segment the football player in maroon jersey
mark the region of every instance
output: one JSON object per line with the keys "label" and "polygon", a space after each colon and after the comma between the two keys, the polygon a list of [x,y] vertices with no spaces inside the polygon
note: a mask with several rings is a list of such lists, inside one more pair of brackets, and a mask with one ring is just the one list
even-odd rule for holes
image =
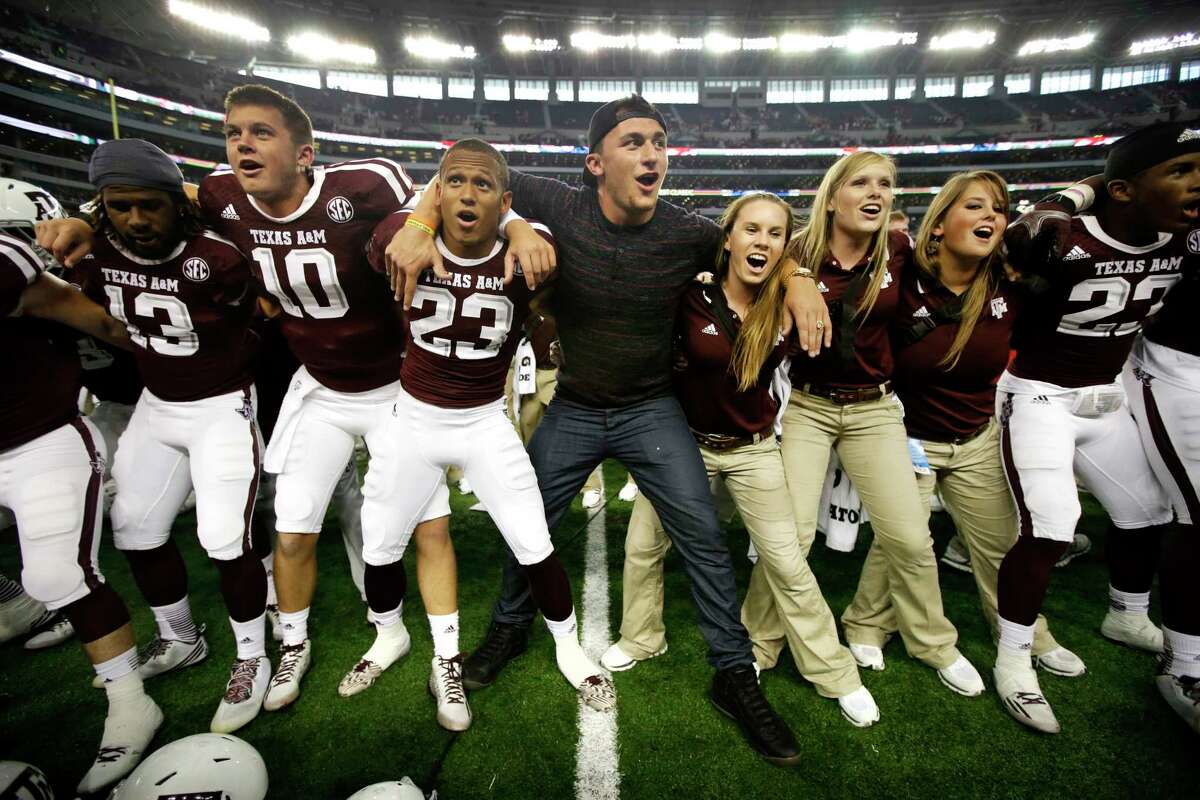
{"label": "football player in maroon jersey", "polygon": [[229,242],[201,228],[182,190],[183,176],[168,156],[152,144],[135,138],[102,143],[93,153],[88,175],[101,194],[97,210],[100,234],[89,256],[75,270],[86,293],[127,324],[145,388],[117,448],[113,473],[118,486],[112,512],[115,545],[127,554],[135,580],[153,611],[160,635],[143,653],[139,670],[144,678],[204,659],[208,644],[193,622],[188,601],[186,572],[178,551],[169,541],[171,524],[191,489],[196,489],[197,536],[216,568],[238,651],[227,687],[212,721],[212,731],[225,734],[241,727],[257,716],[271,675],[265,648],[266,573],[252,546],[252,518],[261,461],[261,437],[257,428],[252,369],[258,340],[248,327],[256,306],[250,270],[244,256]]}
{"label": "football player in maroon jersey", "polygon": [[[441,222],[436,242],[442,256],[446,277],[427,271],[420,277],[408,316],[409,345],[401,373],[401,388],[388,420],[390,436],[406,453],[368,474],[364,510],[364,537],[368,598],[375,609],[378,587],[390,586],[409,537],[424,508],[440,488],[446,468],[459,466],[529,577],[532,590],[556,643],[556,659],[561,672],[590,707],[611,711],[617,699],[611,682],[579,646],[569,581],[551,543],[537,480],[527,453],[504,411],[504,384],[533,293],[523,279],[505,283],[505,240],[499,237],[498,223],[511,204],[506,161],[498,151],[478,139],[461,140],[447,151],[440,166],[437,193]],[[449,659],[434,656],[429,686],[438,700],[438,722],[459,731],[471,722],[462,684],[461,654]],[[372,241],[370,255],[377,270],[386,270],[385,247],[411,217],[404,211],[385,222]]]}
{"label": "football player in maroon jersey", "polygon": [[79,416],[76,403],[80,370],[73,335],[63,336],[43,319],[71,325],[84,333],[127,347],[131,346],[124,327],[83,295],[49,273],[26,237],[0,233],[0,360],[7,375],[21,377],[0,384],[0,505],[11,509],[16,519],[22,559],[22,584],[30,596],[52,610],[61,609],[71,621],[96,672],[107,691],[108,712],[97,758],[77,787],[80,793],[96,793],[133,770],[164,718],[160,709],[144,691],[127,606],[100,575],[97,559],[102,521],[101,498],[105,456],[104,442],[94,425]]}
{"label": "football player in maroon jersey", "polygon": [[[1111,604],[1100,631],[1119,643],[1157,653],[1163,649],[1163,633],[1149,620],[1149,591],[1158,564],[1159,542],[1173,516],[1170,503],[1148,460],[1118,378],[1144,320],[1159,310],[1189,259],[1188,230],[1196,223],[1196,153],[1200,151],[1200,135],[1189,136],[1186,127],[1176,123],[1149,127],[1122,139],[1110,150],[1105,169],[1105,195],[1095,214],[1075,215],[1057,258],[1047,266],[1014,263],[1014,267],[1038,271],[1050,287],[1032,300],[1016,331],[1017,357],[1000,379],[997,404],[1005,469],[1018,510],[1021,535],[1002,563],[999,578],[1000,647],[996,672],[999,691],[1026,674],[1035,618],[1043,599],[1052,565],[1070,540],[1081,511],[1074,483],[1077,477],[1101,503],[1112,521],[1107,536]],[[1169,574],[1164,587],[1164,605],[1173,603]],[[1176,640],[1184,651],[1195,645],[1182,636]]]}

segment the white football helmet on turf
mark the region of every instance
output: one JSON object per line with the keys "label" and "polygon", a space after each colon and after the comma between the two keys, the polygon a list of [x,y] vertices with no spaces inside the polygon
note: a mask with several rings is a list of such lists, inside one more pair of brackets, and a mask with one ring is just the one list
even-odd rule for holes
{"label": "white football helmet on turf", "polygon": [[[426,800],[426,796],[414,783],[409,777],[405,776],[399,781],[391,781],[373,784],[363,788],[351,795],[347,800]],[[436,800],[436,791],[430,796],[429,800]]]}
{"label": "white football helmet on turf", "polygon": [[253,746],[232,735],[206,733],[189,736],[166,745],[150,755],[112,793],[109,800],[159,800],[163,798],[200,797],[215,800],[264,800],[268,789],[268,775],[264,761]]}
{"label": "white football helmet on turf", "polygon": [[34,223],[46,220],[62,218],[66,215],[61,205],[55,197],[45,190],[31,183],[11,178],[2,178],[0,182],[0,231],[32,241]]}
{"label": "white football helmet on turf", "polygon": [[44,773],[38,768],[26,763],[14,761],[0,761],[0,798],[16,800],[54,800],[54,794]]}

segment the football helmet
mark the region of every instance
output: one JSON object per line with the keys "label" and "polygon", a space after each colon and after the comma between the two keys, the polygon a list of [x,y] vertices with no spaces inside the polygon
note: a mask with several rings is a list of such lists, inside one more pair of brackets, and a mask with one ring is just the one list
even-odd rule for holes
{"label": "football helmet", "polygon": [[147,757],[112,793],[109,800],[159,800],[163,798],[202,797],[214,800],[264,800],[268,789],[268,775],[265,763],[253,746],[232,735],[204,733],[185,737],[164,746]]}
{"label": "football helmet", "polygon": [[[347,800],[426,800],[425,794],[406,776],[400,780],[377,783],[363,788],[351,795]],[[432,800],[436,799],[436,792],[429,798]]]}
{"label": "football helmet", "polygon": [[0,797],[15,800],[54,800],[54,794],[44,773],[38,768],[26,763],[14,761],[0,761]]}
{"label": "football helmet", "polygon": [[22,238],[28,241],[34,241],[33,227],[36,222],[52,219],[62,218],[66,215],[59,201],[47,191],[31,183],[11,178],[2,178],[0,182],[0,231]]}

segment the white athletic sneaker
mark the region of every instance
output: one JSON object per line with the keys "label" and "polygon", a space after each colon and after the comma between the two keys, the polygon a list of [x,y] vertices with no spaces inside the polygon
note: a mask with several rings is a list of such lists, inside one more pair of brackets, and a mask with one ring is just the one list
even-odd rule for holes
{"label": "white athletic sneaker", "polygon": [[25,641],[23,647],[27,650],[36,650],[48,648],[65,642],[74,636],[74,629],[70,621],[60,612],[54,612],[53,616],[45,622],[38,625],[31,631],[33,635]]}
{"label": "white athletic sneaker", "polygon": [[871,645],[851,643],[849,643],[848,647],[855,660],[860,668],[881,671],[885,670],[885,664],[882,649]]}
{"label": "white athletic sneaker", "polygon": [[615,709],[617,700],[614,683],[606,676],[597,674],[586,678],[577,688],[579,697],[588,707],[601,712],[608,712]]}
{"label": "white athletic sneaker", "polygon": [[625,671],[633,668],[642,660],[646,660],[660,656],[667,652],[668,644],[664,643],[662,648],[644,659],[635,659],[627,654],[624,650],[620,648],[619,643],[614,643],[601,656],[600,663],[604,668],[614,672]]}
{"label": "white athletic sneaker", "polygon": [[105,725],[98,753],[92,765],[76,787],[76,791],[83,796],[97,793],[124,777],[137,765],[163,721],[163,712],[149,695],[142,695],[131,709],[122,707],[115,715],[111,706]]}
{"label": "white athletic sneaker", "polygon": [[467,730],[471,724],[472,716],[462,682],[462,653],[448,660],[437,656],[432,659],[428,688],[437,705],[436,719],[438,724],[446,730],[459,732]]}
{"label": "white athletic sneaker", "polygon": [[880,715],[878,707],[866,686],[861,686],[850,694],[837,698],[843,717],[854,726],[862,728],[868,727],[879,721]]}
{"label": "white athletic sneaker", "polygon": [[1061,728],[1039,685],[1036,673],[1032,668],[1002,668],[997,666],[993,672],[996,689],[1007,712],[1020,723],[1036,730],[1046,733],[1059,733]]}
{"label": "white athletic sneaker", "polygon": [[459,481],[457,485],[458,490],[463,494],[473,494],[473,489],[467,478],[463,477]]}
{"label": "white athletic sneaker", "polygon": [[33,628],[50,620],[54,613],[46,609],[44,605],[23,592],[17,597],[4,603],[0,603],[0,644],[30,632]]}
{"label": "white athletic sneaker", "polygon": [[262,706],[271,678],[271,667],[269,659],[265,656],[257,658],[235,660],[232,666],[225,693],[210,723],[210,731],[214,733],[232,733],[252,721],[258,714]]}
{"label": "white athletic sneaker", "polygon": [[947,667],[937,670],[938,676],[945,685],[953,691],[964,696],[971,697],[981,695],[985,688],[984,682],[976,669],[964,656],[960,655],[957,660]]}
{"label": "white athletic sneaker", "polygon": [[1161,629],[1152,622],[1147,615],[1117,611],[1109,609],[1100,628],[1102,636],[1119,644],[1153,653],[1163,653],[1163,635]]}
{"label": "white athletic sneaker", "polygon": [[636,484],[627,482],[620,490],[618,494],[618,499],[624,502],[630,502],[634,501],[638,494],[638,488]]}
{"label": "white athletic sneaker", "polygon": [[342,697],[347,698],[360,693],[371,687],[382,673],[384,669],[372,661],[361,659],[343,678],[338,685],[338,694]]}
{"label": "white athletic sneaker", "polygon": [[970,574],[973,572],[969,553],[959,536],[956,535],[950,539],[940,560],[942,564],[953,569]]}
{"label": "white athletic sneaker", "polygon": [[591,509],[600,505],[602,498],[601,493],[597,490],[588,490],[583,493],[582,506],[585,509]]}
{"label": "white athletic sneaker", "polygon": [[1076,654],[1061,646],[1044,654],[1033,656],[1033,665],[1040,668],[1052,674],[1064,677],[1078,677],[1086,673],[1086,665]]}
{"label": "white athletic sneaker", "polygon": [[1080,533],[1076,533],[1066,552],[1056,561],[1055,566],[1057,568],[1065,567],[1073,560],[1090,552],[1092,545],[1091,540],[1084,534]]}
{"label": "white athletic sneaker", "polygon": [[282,624],[280,618],[280,612],[277,604],[271,604],[266,606],[265,611],[266,616],[271,628],[272,638],[276,641],[282,641],[283,635]]}
{"label": "white athletic sneaker", "polygon": [[1168,674],[1160,674],[1155,677],[1156,685],[1161,695],[1171,707],[1196,733],[1200,734],[1200,679],[1187,677],[1180,677]]}
{"label": "white athletic sneaker", "polygon": [[263,704],[264,710],[273,711],[281,709],[294,702],[299,697],[301,681],[312,664],[312,647],[310,639],[306,639],[300,645],[281,646],[279,666],[271,680]]}
{"label": "white athletic sneaker", "polygon": [[[139,662],[138,671],[144,681],[166,672],[199,663],[207,657],[209,650],[204,634],[204,625],[198,627],[199,637],[193,642],[186,642],[179,640],[165,640],[156,635],[152,641],[140,652],[138,658]],[[103,682],[97,675],[93,680],[93,688],[103,688]]]}

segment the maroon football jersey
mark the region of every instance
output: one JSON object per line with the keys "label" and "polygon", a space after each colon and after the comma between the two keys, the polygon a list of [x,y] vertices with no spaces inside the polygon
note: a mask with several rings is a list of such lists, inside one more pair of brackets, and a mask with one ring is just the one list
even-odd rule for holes
{"label": "maroon football jersey", "polygon": [[[508,372],[533,295],[520,273],[505,287],[504,282],[504,261],[508,241],[499,238],[489,255],[476,259],[462,259],[449,252],[439,235],[437,243],[450,278],[438,279],[430,268],[422,274],[407,317],[409,335],[400,379],[405,390],[422,402],[445,408],[469,408],[483,405],[502,397]],[[368,248],[372,265],[377,269],[383,269],[382,253],[394,233],[402,227],[409,212],[402,212],[383,222]],[[544,225],[528,221],[551,244],[554,239]]]}
{"label": "maroon football jersey", "polygon": [[955,300],[955,295],[934,279],[913,267],[901,279],[898,309],[893,323],[894,387],[904,405],[904,422],[909,435],[917,439],[946,442],[968,436],[982,429],[993,416],[996,385],[1009,360],[1012,329],[1024,303],[1025,291],[1020,285],[1003,280],[993,295],[988,298],[957,363],[949,370],[941,363],[960,330],[959,322],[949,322],[939,325],[915,343],[908,344],[903,332],[937,309]]}
{"label": "maroon football jersey", "polygon": [[[783,336],[762,367],[757,384],[748,391],[740,391],[736,380],[729,368],[733,355],[733,343],[718,321],[712,298],[721,288],[715,285],[703,286],[697,284],[688,290],[682,299],[676,325],[677,345],[686,359],[686,369],[674,371],[673,379],[675,392],[691,428],[702,433],[744,437],[763,432],[772,426],[778,410],[778,403],[769,391],[773,374],[785,356],[788,344]],[[741,320],[730,310],[735,330],[741,330]]]}
{"label": "maroon football jersey", "polygon": [[1071,234],[1063,249],[1064,255],[1043,275],[1050,288],[1032,297],[1029,307],[1018,323],[1014,340],[1018,354],[1009,370],[1015,376],[1070,388],[1109,384],[1117,378],[1144,320],[1158,310],[1169,290],[1180,280],[1182,267],[1187,256],[1186,241],[1188,237],[1161,233],[1152,245],[1134,246],[1119,242],[1104,232],[1093,215],[1082,215],[1072,219]]}
{"label": "maroon football jersey", "polygon": [[1200,356],[1200,325],[1189,316],[1200,308],[1200,229],[1189,233],[1187,240],[1188,255],[1184,263],[1184,274],[1179,284],[1172,289],[1163,303],[1162,308],[1146,324],[1146,338],[1154,343],[1196,356]]}
{"label": "maroon football jersey", "polygon": [[18,316],[21,294],[45,270],[41,260],[27,243],[13,236],[0,233],[0,360],[5,378],[0,383],[0,452],[14,448],[65,424],[78,415],[77,402],[80,368],[71,337],[60,326],[46,321]]}
{"label": "maroon football jersey", "polygon": [[269,216],[240,187],[232,171],[216,171],[202,181],[199,195],[206,222],[250,257],[256,277],[284,311],[279,320],[292,352],[319,382],[339,392],[364,392],[395,381],[399,375],[404,329],[386,279],[370,269],[366,259],[366,245],[379,222],[405,205],[412,198],[412,183],[400,165],[386,159],[368,159],[312,168],[312,187],[297,210],[283,219]]}
{"label": "maroon football jersey", "polygon": [[234,245],[209,231],[182,241],[171,254],[161,259],[145,259],[135,256],[112,237],[98,237],[92,253],[78,267],[80,282],[87,294],[107,309],[113,317],[125,322],[136,348],[134,352],[145,387],[160,399],[181,403],[235,391],[251,384],[257,338],[247,328],[255,306],[252,278],[247,262]]}
{"label": "maroon football jersey", "polygon": [[[864,321],[860,316],[854,320],[855,332],[852,358],[844,361],[840,354],[842,334],[838,320],[834,320],[833,343],[814,358],[801,353],[791,360],[791,380],[798,390],[806,383],[851,388],[877,386],[892,378],[893,358],[889,338],[889,326],[896,313],[900,278],[911,257],[911,243],[906,233],[892,231],[889,235],[887,270],[877,300]],[[828,305],[840,300],[854,279],[869,266],[866,258],[849,270],[837,265],[831,256],[827,256],[818,272],[818,286]]]}
{"label": "maroon football jersey", "polygon": [[75,343],[81,365],[83,386],[99,400],[130,405],[136,404],[144,385],[135,355],[84,334],[78,334]]}

